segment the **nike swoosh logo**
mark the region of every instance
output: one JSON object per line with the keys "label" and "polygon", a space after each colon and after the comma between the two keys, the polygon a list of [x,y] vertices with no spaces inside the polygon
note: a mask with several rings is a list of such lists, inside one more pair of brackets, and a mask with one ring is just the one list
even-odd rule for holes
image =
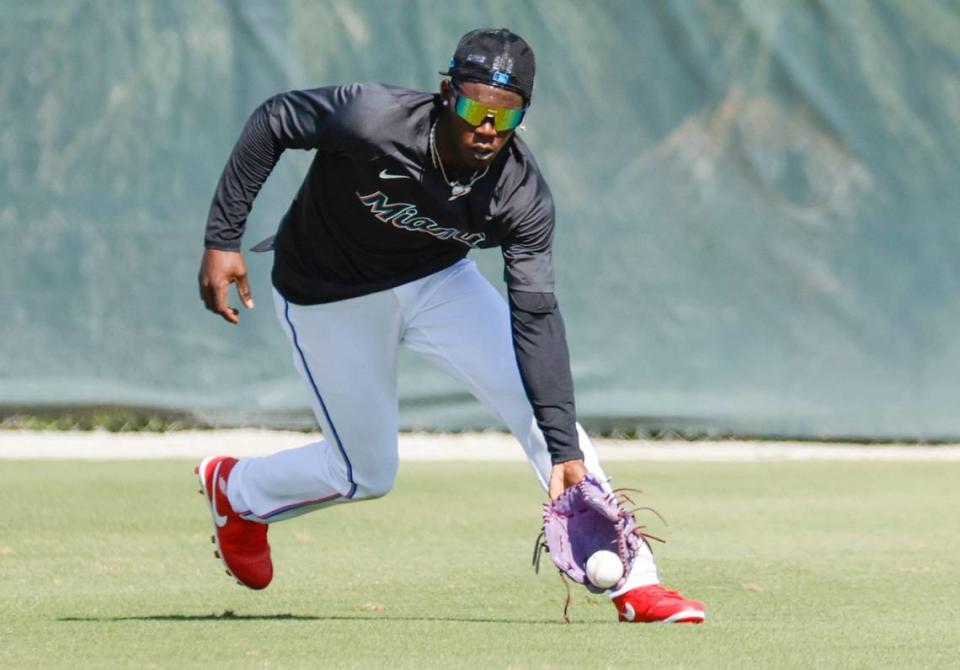
{"label": "nike swoosh logo", "polygon": [[384,169],[379,173],[379,177],[384,180],[395,179],[407,179],[411,177],[409,175],[397,174],[392,174]]}
{"label": "nike swoosh logo", "polygon": [[[228,520],[227,516],[221,515],[218,513],[216,505],[217,491],[215,490],[211,492],[211,502],[213,513],[214,522],[217,527],[221,528],[225,526]],[[212,482],[214,483],[214,487],[216,487],[216,483],[219,482],[219,471],[222,461],[217,464],[217,465],[213,474]]]}
{"label": "nike swoosh logo", "polygon": [[636,614],[634,609],[630,603],[626,603],[624,606],[624,610],[623,615],[626,620],[631,622],[635,620]]}

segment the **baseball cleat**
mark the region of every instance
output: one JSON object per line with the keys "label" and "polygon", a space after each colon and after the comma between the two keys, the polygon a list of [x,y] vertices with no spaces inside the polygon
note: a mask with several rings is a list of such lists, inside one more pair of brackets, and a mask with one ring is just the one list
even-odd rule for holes
{"label": "baseball cleat", "polygon": [[269,585],[273,575],[273,569],[267,537],[268,526],[243,519],[234,512],[226,495],[227,479],[238,459],[219,456],[205,458],[194,470],[200,481],[201,491],[209,506],[214,526],[214,533],[210,540],[216,547],[214,554],[222,563],[228,575],[236,579],[238,583],[253,589],[262,589]]}
{"label": "baseball cleat", "polygon": [[677,592],[658,585],[650,585],[633,589],[612,599],[619,615],[619,621],[624,622],[655,623],[703,623],[705,616],[704,604],[698,601],[686,599]]}

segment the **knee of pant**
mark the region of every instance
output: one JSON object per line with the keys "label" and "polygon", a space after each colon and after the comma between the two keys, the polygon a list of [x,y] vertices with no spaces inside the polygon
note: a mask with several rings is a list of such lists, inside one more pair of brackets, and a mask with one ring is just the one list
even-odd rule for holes
{"label": "knee of pant", "polygon": [[397,464],[383,464],[382,469],[378,469],[376,473],[366,473],[362,476],[355,479],[356,490],[352,498],[357,499],[379,498],[387,495],[392,489],[395,482],[398,469]]}
{"label": "knee of pant", "polygon": [[354,500],[378,498],[386,495],[393,489],[393,480],[389,481],[376,481],[363,483],[357,482],[356,490],[352,497]]}

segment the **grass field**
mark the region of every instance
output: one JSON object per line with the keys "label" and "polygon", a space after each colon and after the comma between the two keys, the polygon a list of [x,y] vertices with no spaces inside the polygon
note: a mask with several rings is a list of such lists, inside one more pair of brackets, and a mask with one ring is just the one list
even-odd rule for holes
{"label": "grass field", "polygon": [[191,463],[177,462],[0,462],[0,668],[154,667],[323,668],[942,668],[960,665],[960,486],[960,464],[802,463],[706,464],[607,463],[618,484],[644,488],[643,500],[667,516],[669,544],[656,548],[664,582],[708,604],[708,623],[698,627],[617,624],[611,604],[579,592],[570,625],[561,623],[563,588],[553,569],[535,576],[528,563],[538,525],[541,497],[525,464],[404,463],[396,489],[387,499],[340,507],[278,524],[271,531],[277,575],[269,590],[255,594],[232,583],[210,553],[208,515],[196,490]]}

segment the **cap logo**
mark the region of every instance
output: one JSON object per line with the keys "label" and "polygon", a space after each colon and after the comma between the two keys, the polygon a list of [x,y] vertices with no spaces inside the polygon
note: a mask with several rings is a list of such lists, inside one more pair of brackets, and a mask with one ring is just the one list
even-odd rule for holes
{"label": "cap logo", "polygon": [[471,54],[467,56],[466,61],[481,64],[486,63],[486,56],[482,54]]}
{"label": "cap logo", "polygon": [[510,74],[498,71],[494,71],[492,74],[492,80],[497,83],[504,85],[508,84],[510,80]]}
{"label": "cap logo", "polygon": [[514,63],[514,59],[506,55],[499,55],[493,60],[492,69],[502,71],[508,73],[512,73]]}

